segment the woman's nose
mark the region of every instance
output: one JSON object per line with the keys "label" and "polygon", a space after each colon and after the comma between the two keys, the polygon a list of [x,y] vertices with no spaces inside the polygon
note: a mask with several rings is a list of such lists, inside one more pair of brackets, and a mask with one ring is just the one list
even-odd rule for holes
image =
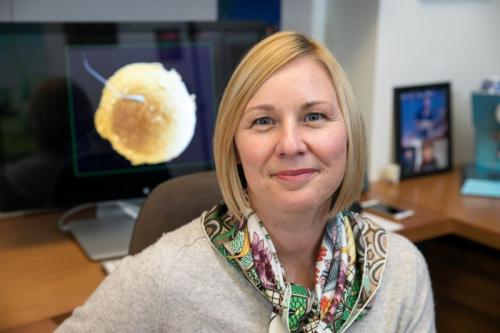
{"label": "woman's nose", "polygon": [[292,123],[294,124],[284,124],[279,128],[278,141],[276,146],[276,150],[277,154],[283,157],[288,156],[302,155],[306,152],[307,147],[303,139],[304,139],[299,127],[298,124]]}

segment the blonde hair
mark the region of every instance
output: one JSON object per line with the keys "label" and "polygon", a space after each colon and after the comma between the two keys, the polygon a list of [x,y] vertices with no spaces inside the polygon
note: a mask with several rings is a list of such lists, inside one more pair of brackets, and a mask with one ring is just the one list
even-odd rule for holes
{"label": "blonde hair", "polygon": [[342,183],[332,196],[331,216],[348,207],[359,197],[362,187],[366,162],[365,135],[362,117],[357,107],[352,89],[343,70],[332,54],[324,46],[301,34],[294,32],[278,32],[266,38],[253,47],[242,60],[236,69],[227,85],[219,107],[213,140],[216,171],[221,192],[229,211],[237,217],[242,217],[245,208],[250,206],[243,184],[244,176],[239,173],[237,163],[237,152],[234,140],[235,134],[245,108],[249,101],[264,82],[280,68],[294,59],[303,56],[311,56],[324,65],[332,80],[347,130],[348,142],[346,169]]}

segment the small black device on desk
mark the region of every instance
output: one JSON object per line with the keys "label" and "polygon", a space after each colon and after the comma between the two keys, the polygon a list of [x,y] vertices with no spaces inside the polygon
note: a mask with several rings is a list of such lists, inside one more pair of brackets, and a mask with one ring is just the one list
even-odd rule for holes
{"label": "small black device on desk", "polygon": [[414,215],[414,211],[410,209],[407,209],[387,204],[383,203],[376,199],[365,201],[361,203],[362,210],[378,215],[395,220],[401,220],[410,217]]}

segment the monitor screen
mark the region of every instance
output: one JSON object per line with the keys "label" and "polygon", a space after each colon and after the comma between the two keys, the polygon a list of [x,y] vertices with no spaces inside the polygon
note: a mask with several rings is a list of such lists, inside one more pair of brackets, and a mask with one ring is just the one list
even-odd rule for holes
{"label": "monitor screen", "polygon": [[180,175],[213,168],[212,137],[218,104],[229,76],[245,52],[266,35],[266,26],[257,22],[206,22],[202,23],[126,23],[58,24],[36,23],[0,24],[0,156],[0,212],[7,212],[72,206],[80,203],[141,197],[162,181]]}

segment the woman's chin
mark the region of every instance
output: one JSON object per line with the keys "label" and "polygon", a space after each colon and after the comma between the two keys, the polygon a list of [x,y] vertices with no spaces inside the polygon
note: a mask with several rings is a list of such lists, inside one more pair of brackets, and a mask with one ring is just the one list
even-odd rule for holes
{"label": "woman's chin", "polygon": [[311,212],[315,212],[322,208],[326,206],[328,211],[330,204],[330,198],[320,200],[317,196],[299,196],[289,195],[279,199],[282,200],[273,200],[273,202],[268,204],[275,209],[281,211],[285,213],[293,213],[295,214]]}

